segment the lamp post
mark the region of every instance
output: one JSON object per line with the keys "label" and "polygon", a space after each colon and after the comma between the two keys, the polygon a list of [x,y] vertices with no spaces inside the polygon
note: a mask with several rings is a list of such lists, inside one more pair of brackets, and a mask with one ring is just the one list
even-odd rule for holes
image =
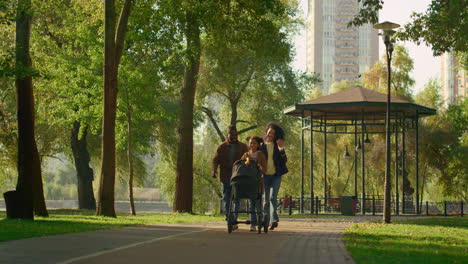
{"label": "lamp post", "polygon": [[390,146],[390,139],[391,135],[390,126],[390,111],[391,97],[390,93],[391,77],[391,63],[393,48],[393,42],[391,38],[395,32],[393,29],[399,28],[399,25],[391,22],[386,21],[379,24],[372,26],[376,29],[379,29],[383,31],[381,35],[382,35],[386,49],[387,65],[388,76],[387,85],[387,93],[386,116],[385,120],[386,128],[386,155],[384,197],[384,210],[383,219],[384,223],[390,223],[391,219],[391,193],[390,170],[391,163]]}

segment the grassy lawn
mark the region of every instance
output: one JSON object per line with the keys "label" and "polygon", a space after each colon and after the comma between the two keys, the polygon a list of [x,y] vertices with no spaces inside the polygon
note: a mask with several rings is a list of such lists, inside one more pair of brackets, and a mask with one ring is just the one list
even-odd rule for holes
{"label": "grassy lawn", "polygon": [[403,221],[395,221],[391,225],[386,225],[379,223],[363,223],[354,225],[347,230],[344,236],[344,241],[346,246],[353,258],[358,264],[371,263],[460,263],[467,263],[468,259],[468,218],[454,217],[452,218],[422,219]]}
{"label": "grassy lawn", "polygon": [[67,233],[81,232],[102,229],[106,229],[137,225],[144,225],[170,223],[198,222],[223,220],[225,217],[217,216],[194,215],[188,214],[164,213],[158,214],[143,213],[132,216],[128,214],[118,214],[118,218],[103,217],[95,216],[95,211],[83,210],[64,209],[62,210],[49,210],[49,218],[39,217],[35,217],[35,221],[25,220],[14,220],[6,219],[6,212],[0,212],[0,242],[25,238]]}

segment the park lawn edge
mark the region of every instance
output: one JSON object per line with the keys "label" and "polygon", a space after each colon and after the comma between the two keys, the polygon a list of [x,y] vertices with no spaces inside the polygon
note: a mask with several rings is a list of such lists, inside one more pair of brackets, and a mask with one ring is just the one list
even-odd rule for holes
{"label": "park lawn edge", "polygon": [[36,237],[73,233],[134,226],[164,224],[189,223],[219,221],[224,219],[224,217],[216,216],[188,214],[189,213],[141,213],[136,216],[132,216],[129,214],[118,214],[116,219],[112,217],[94,216],[95,212],[90,210],[64,209],[57,210],[49,210],[49,217],[35,217],[35,220],[7,219],[5,212],[0,212],[0,242]]}
{"label": "park lawn edge", "polygon": [[441,218],[427,218],[403,220],[397,220],[390,224],[385,224],[374,221],[354,224],[345,231],[343,238],[345,246],[352,257],[357,264],[376,263],[382,264],[391,263],[464,263],[468,257],[468,219],[461,217],[445,217]]}

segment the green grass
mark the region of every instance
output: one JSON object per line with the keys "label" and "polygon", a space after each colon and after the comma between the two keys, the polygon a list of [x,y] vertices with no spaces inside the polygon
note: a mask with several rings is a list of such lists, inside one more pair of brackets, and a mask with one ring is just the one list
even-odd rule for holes
{"label": "green grass", "polygon": [[173,223],[196,222],[214,221],[223,220],[225,217],[186,214],[168,213],[153,214],[149,213],[143,213],[132,216],[128,214],[118,214],[117,218],[95,216],[95,211],[83,210],[64,209],[62,210],[49,210],[50,217],[35,217],[34,221],[29,220],[7,219],[5,212],[0,212],[0,242],[25,238],[59,234],[80,232],[129,226]]}
{"label": "green grass", "polygon": [[402,221],[395,221],[391,224],[371,223],[363,223],[354,225],[347,230],[344,236],[344,241],[346,246],[354,260],[359,264],[372,263],[429,263],[468,263],[468,218],[455,217],[453,218],[422,219]]}

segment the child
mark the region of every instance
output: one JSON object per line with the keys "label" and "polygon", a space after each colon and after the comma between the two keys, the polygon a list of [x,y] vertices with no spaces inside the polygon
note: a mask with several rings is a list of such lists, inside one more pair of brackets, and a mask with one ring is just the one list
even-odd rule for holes
{"label": "child", "polygon": [[[266,156],[258,149],[263,141],[262,138],[255,136],[250,136],[246,138],[248,142],[249,151],[244,154],[241,159],[247,161],[245,162],[248,166],[252,160],[256,163],[263,178],[266,168]],[[255,231],[257,226],[256,209],[261,207],[260,202],[252,199],[251,198],[249,202],[251,211],[250,218],[251,222],[250,231]],[[263,180],[259,185],[259,193],[262,193],[263,185]]]}

